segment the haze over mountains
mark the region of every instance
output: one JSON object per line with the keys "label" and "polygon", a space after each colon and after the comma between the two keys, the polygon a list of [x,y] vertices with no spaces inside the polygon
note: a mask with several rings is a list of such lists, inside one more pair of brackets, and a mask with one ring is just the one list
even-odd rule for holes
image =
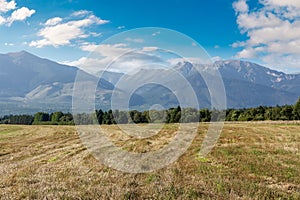
{"label": "haze over mountains", "polygon": [[[80,69],[37,57],[27,52],[23,51],[15,53],[0,54],[0,115],[8,114],[27,113],[33,113],[39,111],[45,111],[50,112],[60,110],[65,111],[70,111],[72,104],[72,100],[73,86],[77,73]],[[227,107],[232,108],[255,107],[261,105],[270,106],[288,104],[294,104],[300,95],[300,74],[287,74],[263,67],[254,63],[234,60],[228,61],[219,61],[214,64],[221,74],[224,82],[227,98]],[[120,95],[126,93],[126,85],[118,86],[118,79],[136,81],[141,82],[151,76],[161,80],[165,83],[177,84],[176,75],[169,70],[141,70],[133,76],[125,75],[121,73],[105,72],[99,82],[97,93],[97,104],[99,108],[106,109],[110,108],[110,100],[113,90],[118,91]],[[177,91],[171,91],[165,87],[160,86],[156,84],[149,84],[136,90],[129,103],[131,108],[136,109],[147,109],[154,104],[160,104],[166,108],[169,107],[177,106],[178,102],[175,95]],[[211,107],[210,96],[204,80],[197,71],[206,71],[205,66],[186,62],[181,62],[174,66],[171,70],[181,73],[194,89],[201,107]],[[90,80],[98,82],[98,77],[92,75],[81,71],[86,80]]]}

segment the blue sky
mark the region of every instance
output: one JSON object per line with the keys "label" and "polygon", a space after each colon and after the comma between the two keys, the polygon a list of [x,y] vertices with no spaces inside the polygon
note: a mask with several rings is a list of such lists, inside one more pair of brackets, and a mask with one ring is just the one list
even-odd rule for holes
{"label": "blue sky", "polygon": [[[0,0],[0,52],[4,53],[25,50],[42,57],[61,62],[80,65],[80,59],[87,57],[90,52],[87,47],[98,45],[106,39],[117,33],[135,28],[148,27],[161,27],[171,29],[187,35],[203,46],[213,59],[240,59],[253,61],[281,71],[292,72],[299,72],[300,52],[300,6],[299,1],[291,0],[282,1],[278,0],[238,0],[234,1],[214,0],[155,0],[149,1],[133,0],[129,1],[121,0],[55,0],[51,1],[23,0]],[[124,47],[115,45],[114,50]]]}

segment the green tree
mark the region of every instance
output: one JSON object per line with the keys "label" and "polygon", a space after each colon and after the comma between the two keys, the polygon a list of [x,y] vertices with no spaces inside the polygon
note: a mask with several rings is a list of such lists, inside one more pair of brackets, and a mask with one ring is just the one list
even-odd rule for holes
{"label": "green tree", "polygon": [[209,122],[211,119],[211,112],[207,109],[202,109],[202,111],[201,109],[199,113],[200,115],[200,121],[203,122]]}
{"label": "green tree", "polygon": [[65,115],[61,112],[55,112],[51,114],[51,121],[54,122],[60,122],[60,119]]}
{"label": "green tree", "polygon": [[181,119],[181,108],[179,105],[175,110],[176,115],[175,115],[174,119],[174,123],[179,123]]}
{"label": "green tree", "polygon": [[64,124],[73,125],[74,124],[73,115],[70,113],[65,113],[67,114],[62,114],[64,115],[60,118],[60,122],[62,122]]}
{"label": "green tree", "polygon": [[237,121],[238,120],[241,113],[241,111],[239,110],[233,110],[230,120],[231,121]]}
{"label": "green tree", "polygon": [[8,120],[9,124],[16,124],[31,125],[33,121],[33,116],[29,115],[12,115],[14,116],[10,116]]}
{"label": "green tree", "polygon": [[293,106],[287,105],[285,106],[283,106],[281,111],[280,114],[280,119],[283,120],[292,120],[293,118]]}
{"label": "green tree", "polygon": [[50,117],[48,113],[40,112],[39,112],[35,114],[34,117],[34,123],[36,123],[45,122],[50,120]]}
{"label": "green tree", "polygon": [[103,120],[104,112],[100,109],[98,112],[96,109],[96,113],[98,122],[100,125],[103,124]]}
{"label": "green tree", "polygon": [[298,100],[296,103],[293,108],[293,118],[296,120],[300,120],[300,96]]}

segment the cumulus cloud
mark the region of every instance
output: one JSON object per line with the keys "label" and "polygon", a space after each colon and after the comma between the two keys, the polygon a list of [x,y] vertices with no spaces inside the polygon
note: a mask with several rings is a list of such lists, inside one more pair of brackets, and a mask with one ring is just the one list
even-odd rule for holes
{"label": "cumulus cloud", "polygon": [[55,18],[48,19],[45,24],[47,26],[51,26],[56,25],[62,21],[62,18],[58,17],[53,17]]}
{"label": "cumulus cloud", "polygon": [[220,56],[216,56],[211,58],[212,62],[215,62],[223,60]]}
{"label": "cumulus cloud", "polygon": [[94,36],[94,32],[87,32],[86,29],[92,25],[100,25],[105,24],[109,22],[108,20],[104,20],[94,15],[90,12],[83,11],[79,11],[71,14],[71,16],[80,16],[80,19],[75,19],[64,21],[64,19],[57,17],[49,19],[45,22],[44,27],[38,31],[38,35],[41,39],[30,42],[29,46],[40,48],[46,46],[52,46],[57,47],[66,45],[70,45],[72,40],[86,38],[90,36]]}
{"label": "cumulus cloud", "polygon": [[91,13],[91,11],[83,10],[78,10],[80,11],[76,11],[71,14],[71,16],[85,16]]}
{"label": "cumulus cloud", "polygon": [[[61,63],[67,65],[71,66],[75,66],[89,73],[93,74],[97,74],[101,69],[101,66],[102,66],[106,64],[102,59],[92,58],[84,57],[82,57],[77,60],[73,61],[65,61]],[[96,67],[99,66],[100,66],[100,67]]]}
{"label": "cumulus cloud", "polygon": [[[296,61],[299,60],[300,54],[300,1],[296,0],[260,0],[259,3],[261,4],[260,8],[249,9],[249,7],[246,0],[239,0],[233,3],[233,7],[236,12],[237,17],[236,21],[242,33],[247,35],[248,39],[244,41],[238,41],[231,45],[234,48],[242,48],[236,55],[235,58],[254,58],[262,60],[266,64],[271,67],[286,71],[299,71],[300,68]],[[285,63],[277,61],[285,61]]]}
{"label": "cumulus cloud", "polygon": [[300,6],[300,2],[297,0],[261,0],[264,5],[269,8],[275,10],[273,11],[280,15],[287,18],[292,19],[296,17],[299,17],[300,13],[300,9],[299,11]]}
{"label": "cumulus cloud", "polygon": [[144,67],[150,66],[154,63],[164,63],[164,61],[158,56],[151,53],[157,49],[157,47],[146,47],[139,49],[130,48],[127,44],[121,43],[115,44],[99,44],[101,45],[93,44],[86,44],[80,47],[83,50],[92,53],[90,57],[83,57],[75,61],[67,62],[63,63],[69,65],[76,66],[90,73],[95,74],[102,70],[106,70],[127,73],[133,73]]}
{"label": "cumulus cloud", "polygon": [[236,57],[239,58],[245,58],[250,59],[256,57],[257,53],[256,55],[256,52],[254,48],[249,48],[251,47],[247,48],[246,48],[241,51],[237,53]]}
{"label": "cumulus cloud", "polygon": [[22,7],[22,8],[15,10],[7,20],[7,22],[9,26],[15,21],[22,21],[29,17],[31,17],[36,11],[32,9],[30,10],[26,7]]}
{"label": "cumulus cloud", "polygon": [[81,46],[81,49],[84,51],[96,53],[99,55],[103,57],[107,57],[112,59],[128,52],[130,52],[134,50],[135,49],[128,48],[126,44],[122,43],[117,43],[119,44],[102,44],[98,45],[94,44],[89,44]]}
{"label": "cumulus cloud", "polygon": [[0,13],[5,13],[11,10],[14,10],[16,8],[16,4],[14,0],[7,2],[9,1],[4,0],[0,0]]}
{"label": "cumulus cloud", "polygon": [[0,25],[5,24],[6,20],[4,17],[0,16]]}
{"label": "cumulus cloud", "polygon": [[90,53],[90,57],[82,57],[77,60],[73,61],[67,61],[62,63],[73,66],[80,67],[79,68],[92,74],[96,74],[100,71],[106,70],[111,71],[133,74],[137,72],[142,69],[168,69],[173,66],[180,62],[187,61],[198,64],[210,64],[214,61],[222,59],[219,57],[215,57],[211,59],[204,60],[203,58],[192,57],[184,58],[173,58],[175,57],[168,54],[164,54],[168,51],[161,51],[158,47],[154,46],[146,46],[134,48],[125,43],[107,44],[100,44],[86,43],[80,47],[82,50]]}
{"label": "cumulus cloud", "polygon": [[236,12],[246,12],[244,13],[248,12],[249,7],[248,6],[246,2],[246,0],[240,0],[238,1],[233,3],[233,6]]}
{"label": "cumulus cloud", "polygon": [[[36,11],[32,9],[26,8],[28,7],[24,7],[17,9],[15,0],[9,2],[5,0],[0,0],[0,14],[5,15],[6,16],[2,16],[0,15],[0,25],[2,25],[4,24],[8,26],[11,26],[13,22],[18,21],[23,21],[32,16]],[[9,15],[8,11],[12,11],[13,12]]]}

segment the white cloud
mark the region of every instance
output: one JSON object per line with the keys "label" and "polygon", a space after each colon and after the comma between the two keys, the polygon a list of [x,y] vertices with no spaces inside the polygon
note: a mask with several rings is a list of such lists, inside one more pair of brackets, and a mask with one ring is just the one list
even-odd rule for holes
{"label": "white cloud", "polygon": [[32,16],[36,11],[32,9],[30,10],[26,7],[22,7],[22,8],[15,10],[7,20],[9,26],[15,21],[23,21],[27,18]]}
{"label": "white cloud", "polygon": [[14,44],[12,43],[4,43],[5,46],[14,46]]}
{"label": "white cloud", "polygon": [[281,6],[287,6],[296,7],[300,8],[300,1],[296,0],[283,0],[285,1],[281,0],[263,0],[262,2],[266,5]]}
{"label": "white cloud", "polygon": [[98,37],[102,35],[102,33],[90,32],[89,34],[94,37]]}
{"label": "white cloud", "polygon": [[241,51],[237,53],[236,58],[253,58],[257,55],[255,49],[251,48],[247,48],[245,49],[244,49]]}
{"label": "white cloud", "polygon": [[123,43],[111,44],[102,44],[98,45],[88,43],[80,47],[84,51],[95,53],[103,57],[107,57],[112,59],[112,60],[121,55],[128,53],[133,53],[131,52],[137,53],[141,53],[157,51],[158,49],[158,47],[152,46],[146,46],[140,49],[136,49],[128,47],[128,45]]}
{"label": "white cloud", "polygon": [[238,15],[237,22],[240,28],[246,31],[250,29],[256,28],[254,29],[265,27],[275,27],[281,24],[282,22],[278,17],[271,13],[257,12],[253,13],[243,13]]}
{"label": "white cloud", "polygon": [[299,17],[300,13],[300,9],[299,11],[300,6],[300,2],[297,0],[261,0],[262,3],[267,7],[268,7],[278,14],[286,18],[291,19],[296,18],[294,17]]}
{"label": "white cloud", "polygon": [[246,0],[240,0],[235,2],[234,1],[233,6],[236,12],[240,12],[244,13],[248,12],[249,8],[246,2]]}
{"label": "white cloud", "polygon": [[144,52],[151,51],[157,51],[158,49],[158,47],[153,47],[155,46],[151,47],[150,46],[148,47],[143,47],[142,51],[146,51]]}
{"label": "white cloud", "polygon": [[243,47],[246,46],[246,42],[242,41],[238,41],[234,43],[231,45],[233,48]]}
{"label": "white cloud", "polygon": [[89,44],[81,46],[81,49],[84,51],[96,53],[101,56],[104,57],[108,57],[114,59],[114,58],[126,53],[129,52],[133,51],[135,49],[128,48],[126,44],[120,43],[116,44],[102,44],[98,45],[94,44]]}
{"label": "white cloud", "polygon": [[58,17],[53,17],[55,18],[48,19],[45,24],[47,26],[52,26],[56,25],[62,21],[62,18]]}
{"label": "white cloud", "polygon": [[153,33],[152,32],[152,36],[154,36],[154,37],[160,34],[162,32],[158,31]]}
{"label": "white cloud", "polygon": [[6,19],[4,17],[0,16],[0,25],[5,24],[6,23]]}
{"label": "white cloud", "polygon": [[16,4],[14,0],[7,2],[9,1],[4,0],[0,0],[0,13],[5,13],[11,10],[14,10],[16,8]]}
{"label": "white cloud", "polygon": [[[94,74],[95,74],[101,70],[102,66],[106,66],[107,62],[106,64],[102,59],[91,58],[85,57],[83,57],[79,59],[74,61],[66,61],[61,63],[67,65],[71,66],[75,66],[89,73]],[[99,68],[97,67],[98,65],[99,67]]]}
{"label": "white cloud", "polygon": [[[88,57],[83,57],[75,61],[68,62],[64,62],[64,64],[66,64],[78,67],[83,70],[93,74],[95,74],[101,70],[105,70],[107,66],[122,55],[127,54],[125,53],[134,51],[134,49],[128,48],[126,44],[121,43],[115,44],[100,44],[100,45],[88,43],[82,46],[81,45],[81,50],[86,51],[92,53],[92,56]],[[124,63],[121,64],[124,66]],[[121,67],[121,65],[117,67]],[[118,70],[113,70],[116,71]]]}
{"label": "white cloud", "polygon": [[101,70],[106,70],[107,66],[109,69],[108,70],[112,71],[128,73],[132,73],[136,72],[140,69],[150,64],[156,63],[160,63],[165,62],[156,55],[152,55],[149,51],[155,51],[158,47],[145,47],[141,49],[136,49],[128,47],[128,45],[123,43],[119,43],[117,44],[102,44],[98,45],[94,44],[86,44],[80,47],[84,51],[90,52],[92,53],[90,57],[83,57],[75,61],[63,62],[69,65],[76,66],[90,73],[95,74]]}
{"label": "white cloud", "polygon": [[300,40],[294,40],[296,41],[291,41],[286,43],[282,43],[278,41],[279,42],[273,42],[269,44],[267,48],[268,52],[273,53],[277,53],[284,54],[288,53],[293,54],[299,54],[300,50]]}
{"label": "white cloud", "polygon": [[91,11],[83,10],[78,10],[80,11],[76,11],[71,14],[71,16],[85,16],[91,13]]}
{"label": "white cloud", "polygon": [[138,38],[126,38],[125,40],[129,42],[140,43],[144,43],[145,42],[144,39]]}
{"label": "white cloud", "polygon": [[[52,46],[57,47],[59,46],[70,45],[72,40],[80,39],[89,37],[90,35],[94,36],[95,34],[93,32],[87,33],[86,29],[92,25],[100,25],[108,23],[110,21],[101,19],[90,13],[83,18],[75,20],[70,20],[66,22],[60,23],[64,20],[58,17],[47,20],[45,24],[46,27],[42,28],[38,33],[38,37],[39,36],[43,38],[39,40],[33,41],[28,45],[39,48],[46,46]],[[78,12],[75,16],[79,16]],[[83,11],[80,11],[82,16]]]}
{"label": "white cloud", "polygon": [[34,46],[40,48],[44,46],[51,45],[56,47],[64,45],[68,45],[72,39],[81,38],[85,38],[87,37],[84,33],[80,26],[77,26],[69,24],[60,24],[55,26],[47,27],[39,31],[38,36],[45,38],[40,40],[31,42],[29,46]]}
{"label": "white cloud", "polygon": [[[32,9],[28,9],[27,7],[23,7],[18,9],[16,9],[16,3],[14,0],[7,2],[9,1],[4,0],[0,0],[0,14],[3,13],[6,15],[4,16],[2,16],[0,15],[0,25],[6,24],[7,26],[11,26],[13,22],[18,21],[23,21],[32,16],[36,11]],[[9,15],[8,12],[11,11],[13,12]]]}
{"label": "white cloud", "polygon": [[216,56],[211,58],[212,62],[215,62],[223,60],[220,56]]}
{"label": "white cloud", "polygon": [[124,29],[126,27],[124,26],[118,26],[117,29]]}
{"label": "white cloud", "polygon": [[[233,3],[233,8],[235,9],[237,16],[237,23],[242,33],[247,35],[248,39],[244,41],[238,41],[232,44],[232,48],[242,48],[236,55],[235,58],[252,58],[259,59],[270,67],[280,68],[281,70],[284,65],[286,67],[286,71],[296,70],[295,65],[296,62],[300,56],[300,0],[260,0],[261,8],[254,8],[250,10],[245,0],[240,0]],[[300,66],[298,65],[298,71],[300,70]],[[282,67],[278,65],[282,63]],[[279,62],[280,60],[286,63]]]}
{"label": "white cloud", "polygon": [[[292,73],[297,72],[299,73],[299,69],[300,57],[295,56],[291,55],[283,56],[281,54],[277,54],[276,53],[272,54],[268,54],[268,55],[263,57],[262,60],[264,63],[268,63],[271,66],[281,71],[284,71]],[[286,69],[287,63],[289,67],[288,70]]]}
{"label": "white cloud", "polygon": [[100,25],[105,24],[109,22],[108,20],[104,20],[99,18],[94,15],[90,15],[89,18],[89,20],[91,20],[97,24],[98,25]]}

